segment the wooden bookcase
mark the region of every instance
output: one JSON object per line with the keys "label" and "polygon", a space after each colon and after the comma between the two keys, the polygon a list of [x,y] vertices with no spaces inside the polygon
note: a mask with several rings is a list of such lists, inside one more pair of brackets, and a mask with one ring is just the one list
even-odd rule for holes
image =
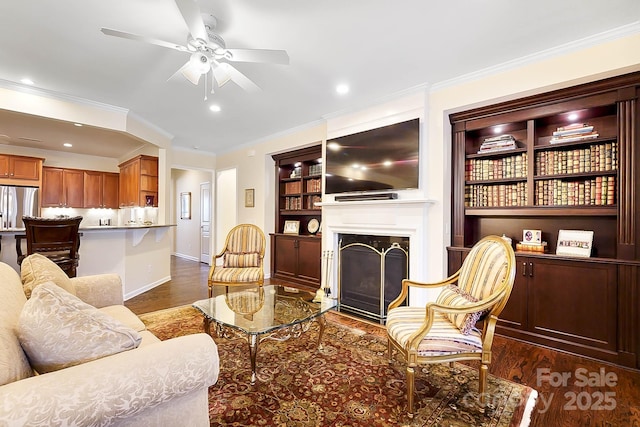
{"label": "wooden bookcase", "polygon": [[[548,253],[516,252],[517,270],[513,292],[499,322],[498,333],[562,350],[635,368],[640,368],[640,341],[637,337],[640,269],[640,229],[636,220],[640,201],[636,195],[640,188],[640,104],[640,72],[449,115],[452,127],[452,246],[448,249],[449,271],[454,272],[459,268],[470,247],[489,233],[511,237],[515,246],[522,238],[524,229],[542,229],[542,240],[547,242]],[[555,255],[559,230],[594,230],[592,257],[582,258]],[[517,142],[517,147],[500,151],[481,151],[484,140],[501,134],[511,134]],[[554,132],[562,134],[564,128],[575,122],[592,126],[578,138],[567,131],[575,140],[554,140]]]}
{"label": "wooden bookcase", "polygon": [[[275,233],[271,234],[271,273],[273,278],[289,281],[313,288],[319,288],[321,277],[321,243],[320,232],[309,233],[309,222],[313,220],[321,222],[321,208],[314,203],[321,201],[322,191],[322,158],[321,144],[306,148],[273,156],[276,169],[276,192]],[[284,234],[286,221],[298,221],[298,234]]]}

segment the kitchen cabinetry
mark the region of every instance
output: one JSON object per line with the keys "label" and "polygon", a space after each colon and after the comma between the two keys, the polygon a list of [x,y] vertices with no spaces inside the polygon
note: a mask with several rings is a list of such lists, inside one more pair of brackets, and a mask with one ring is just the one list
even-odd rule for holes
{"label": "kitchen cabinetry", "polygon": [[[516,243],[521,240],[525,229],[542,230],[542,240],[547,242],[548,253],[517,252],[517,273],[512,294],[497,327],[498,333],[559,349],[635,368],[640,367],[640,343],[636,332],[640,324],[634,309],[639,305],[640,229],[636,220],[640,201],[635,195],[640,187],[640,160],[637,149],[640,133],[639,125],[640,73],[632,73],[600,81],[452,114],[452,246],[448,249],[450,273],[458,269],[469,248],[484,236],[491,234],[510,236]],[[559,230],[594,230],[592,257],[577,258],[555,255]]]}
{"label": "kitchen cabinetry", "polygon": [[[39,158],[19,156],[0,154],[0,184],[14,184],[21,185],[39,186],[41,179],[41,174],[43,159]],[[21,181],[29,181],[27,184]]]}
{"label": "kitchen cabinetry", "polygon": [[84,176],[83,170],[57,168],[51,167],[43,167],[43,183],[41,207],[69,207],[82,208],[84,205],[83,200],[84,190],[83,188]]}
{"label": "kitchen cabinetry", "polygon": [[120,170],[119,185],[119,207],[125,207],[148,206],[158,206],[158,161],[157,157],[140,155],[125,162],[119,165]]}
{"label": "kitchen cabinetry", "polygon": [[119,202],[118,193],[119,189],[119,175],[114,173],[95,171],[84,171],[84,208],[119,208]]}
{"label": "kitchen cabinetry", "polygon": [[[276,170],[276,204],[275,223],[276,233],[271,234],[271,272],[273,278],[289,281],[314,288],[320,288],[321,245],[320,230],[314,232],[314,223],[321,223],[321,208],[314,204],[321,201],[322,190],[321,186],[322,178],[321,145],[272,156],[274,157]],[[299,235],[285,234],[285,223],[298,222]]]}

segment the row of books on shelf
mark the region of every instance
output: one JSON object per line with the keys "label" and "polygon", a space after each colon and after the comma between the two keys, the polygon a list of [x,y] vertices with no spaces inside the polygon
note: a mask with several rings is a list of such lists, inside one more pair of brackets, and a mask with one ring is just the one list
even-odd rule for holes
{"label": "row of books on shelf", "polygon": [[309,166],[309,175],[321,175],[322,171],[322,164],[314,164]]}
{"label": "row of books on shelf", "polygon": [[465,162],[465,181],[513,178],[527,177],[527,153],[521,153],[520,155],[505,157],[497,159],[467,159]]}
{"label": "row of books on shelf", "polygon": [[495,152],[502,151],[511,150],[517,148],[517,142],[514,136],[507,134],[497,136],[485,138],[478,151],[478,154],[482,154]]}
{"label": "row of books on shelf", "polygon": [[575,123],[567,126],[559,127],[553,133],[550,143],[552,144],[587,140],[596,138],[600,135],[595,131],[593,126],[583,123]]}
{"label": "row of books on shelf", "polygon": [[529,243],[521,241],[522,242],[516,243],[516,251],[523,252],[544,253],[548,252],[548,245],[546,241],[542,241],[541,243]]}
{"label": "row of books on shelf", "polygon": [[527,198],[527,188],[524,182],[519,183],[494,185],[469,185],[465,187],[465,207],[509,207],[526,206],[528,201]]}
{"label": "row of books on shelf", "polygon": [[302,188],[302,183],[299,181],[293,181],[291,182],[286,182],[285,185],[285,194],[291,194],[300,193]]}
{"label": "row of books on shelf", "polygon": [[597,172],[617,170],[618,166],[618,145],[616,141],[609,143],[597,144],[586,148],[564,151],[545,151],[536,153],[535,158],[535,169],[538,175],[546,175],[570,173]]}
{"label": "row of books on shelf", "polygon": [[321,192],[321,186],[322,182],[320,178],[315,178],[306,181],[306,191],[309,192]]}
{"label": "row of books on shelf", "polygon": [[615,194],[615,176],[607,176],[603,177],[599,176],[592,179],[581,181],[573,181],[551,180],[537,181],[535,185],[536,205],[553,206],[572,206],[576,205],[581,206],[590,206],[615,205],[616,201]]}
{"label": "row of books on shelf", "polygon": [[303,198],[294,196],[286,197],[284,199],[284,205],[283,209],[288,210],[314,209],[320,209],[320,206],[314,205],[321,202],[321,195],[312,195],[304,198],[304,203]]}

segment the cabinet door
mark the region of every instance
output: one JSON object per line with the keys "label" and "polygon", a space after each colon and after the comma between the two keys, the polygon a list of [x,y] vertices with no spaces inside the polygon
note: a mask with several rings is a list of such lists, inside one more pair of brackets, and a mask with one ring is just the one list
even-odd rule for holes
{"label": "cabinet door", "polygon": [[84,187],[83,206],[86,208],[101,208],[102,206],[103,195],[102,191],[103,187],[103,173],[94,171],[84,171]]}
{"label": "cabinet door", "polygon": [[120,202],[119,205],[124,207],[137,205],[139,202],[139,195],[140,187],[139,183],[140,169],[140,161],[132,162],[121,167],[120,171],[119,186],[119,198]]}
{"label": "cabinet door", "polygon": [[588,263],[576,261],[559,261],[539,259],[533,262],[533,274],[529,289],[529,328],[531,332],[543,334],[556,340],[576,343],[587,348],[617,351],[617,269],[615,265],[600,263]]}
{"label": "cabinet door", "polygon": [[104,173],[103,176],[102,199],[102,204],[104,208],[113,208],[117,209],[119,206],[119,175],[116,173]]}
{"label": "cabinet door", "polygon": [[63,177],[65,196],[65,206],[70,207],[82,208],[84,204],[83,202],[84,196],[84,172],[80,170],[68,170],[64,169]]}
{"label": "cabinet door", "polygon": [[40,177],[40,159],[30,158],[27,157],[11,156],[9,168],[10,170],[10,177],[15,179],[30,180],[38,181]]}
{"label": "cabinet door", "polygon": [[509,299],[498,320],[498,325],[510,328],[521,329],[525,329],[527,322],[527,289],[529,278],[529,259],[522,257],[516,257],[516,275],[512,290]]}
{"label": "cabinet door", "polygon": [[0,155],[0,177],[8,178],[9,176],[9,156],[5,155]]}
{"label": "cabinet door", "polygon": [[41,202],[41,207],[63,207],[65,202],[64,195],[63,169],[59,168],[44,167],[43,170],[43,184]]}
{"label": "cabinet door", "polygon": [[289,277],[294,278],[297,274],[297,240],[294,238],[286,236],[274,236],[275,242],[275,252],[273,255],[275,260],[274,265],[275,270],[274,274],[285,279]]}
{"label": "cabinet door", "polygon": [[304,238],[298,240],[298,277],[302,280],[308,281],[318,285],[319,286],[321,278],[321,238]]}

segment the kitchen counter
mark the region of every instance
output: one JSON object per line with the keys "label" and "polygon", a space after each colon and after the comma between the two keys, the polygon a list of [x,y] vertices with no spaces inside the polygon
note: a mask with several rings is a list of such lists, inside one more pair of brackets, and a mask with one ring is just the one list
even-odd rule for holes
{"label": "kitchen counter", "polygon": [[[172,227],[177,225],[175,224],[169,224],[163,225],[159,224],[141,225],[136,224],[134,225],[127,225],[105,226],[101,226],[97,225],[93,226],[82,226],[78,229],[81,231],[108,230],[120,230],[143,229],[157,228],[168,227]],[[0,229],[0,235],[7,234],[18,234],[20,233],[24,234],[25,228],[11,228],[9,229]]]}
{"label": "kitchen counter", "polygon": [[[168,229],[176,224],[153,225],[91,226],[81,227],[80,260],[77,270],[77,275],[82,276],[105,273],[115,273],[121,276],[124,286],[124,299],[129,299],[170,280],[171,237]],[[0,230],[2,241],[0,252],[0,259],[14,268],[18,273],[16,242],[15,236],[24,235],[25,229]],[[26,254],[26,241],[22,238],[22,251]]]}

